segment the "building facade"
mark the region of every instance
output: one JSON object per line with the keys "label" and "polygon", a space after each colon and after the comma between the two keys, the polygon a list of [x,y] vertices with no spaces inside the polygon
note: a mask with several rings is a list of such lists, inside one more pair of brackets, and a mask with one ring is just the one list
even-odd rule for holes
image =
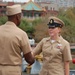
{"label": "building facade", "polygon": [[75,0],[74,0],[73,5],[75,8]]}
{"label": "building facade", "polygon": [[47,11],[47,13],[49,13],[53,15],[54,15],[58,14],[59,8],[56,2],[55,1],[57,0],[39,0],[39,3],[38,0],[34,0],[34,2],[38,3],[41,7],[46,9]]}
{"label": "building facade", "polygon": [[62,7],[63,7],[67,8],[65,7],[75,7],[75,0],[34,0],[34,2],[41,2],[52,3],[53,5],[53,3],[58,5],[60,9]]}
{"label": "building facade", "polygon": [[33,17],[40,17],[44,15],[45,15],[46,11],[44,11],[44,9],[36,3],[31,0],[26,4],[25,3],[22,7],[23,15],[25,17],[30,17],[28,18]]}
{"label": "building facade", "polygon": [[3,2],[0,2],[0,16],[2,16],[6,15],[6,9],[7,3]]}
{"label": "building facade", "polygon": [[73,7],[73,4],[74,0],[68,0],[67,7]]}
{"label": "building facade", "polygon": [[3,2],[3,0],[0,0],[0,2]]}
{"label": "building facade", "polygon": [[54,0],[34,0],[34,2],[51,2],[49,3],[53,2],[52,3],[56,1]]}

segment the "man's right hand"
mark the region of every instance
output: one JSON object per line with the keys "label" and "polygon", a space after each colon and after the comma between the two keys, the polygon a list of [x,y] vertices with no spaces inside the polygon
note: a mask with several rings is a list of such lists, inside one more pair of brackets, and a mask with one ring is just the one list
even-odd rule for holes
{"label": "man's right hand", "polygon": [[24,57],[27,63],[31,65],[35,62],[35,59],[31,52],[30,52],[26,54],[24,54]]}

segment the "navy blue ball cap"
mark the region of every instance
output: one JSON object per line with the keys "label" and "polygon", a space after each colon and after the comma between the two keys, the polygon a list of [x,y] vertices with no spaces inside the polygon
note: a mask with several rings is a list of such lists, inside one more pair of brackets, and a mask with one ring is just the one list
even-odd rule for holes
{"label": "navy blue ball cap", "polygon": [[50,17],[49,20],[50,20],[48,24],[47,24],[49,28],[53,28],[58,27],[62,28],[64,24],[64,22],[58,18],[56,17]]}

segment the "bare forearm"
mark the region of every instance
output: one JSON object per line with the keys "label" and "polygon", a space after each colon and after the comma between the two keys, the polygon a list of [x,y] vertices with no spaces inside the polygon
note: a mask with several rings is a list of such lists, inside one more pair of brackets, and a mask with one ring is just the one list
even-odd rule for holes
{"label": "bare forearm", "polygon": [[69,75],[69,62],[66,62],[64,63],[65,67],[65,75]]}

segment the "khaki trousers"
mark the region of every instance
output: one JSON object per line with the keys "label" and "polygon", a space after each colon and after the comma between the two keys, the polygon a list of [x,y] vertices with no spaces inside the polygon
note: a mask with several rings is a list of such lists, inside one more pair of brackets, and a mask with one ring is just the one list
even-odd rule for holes
{"label": "khaki trousers", "polygon": [[21,68],[20,66],[1,66],[0,64],[0,75],[21,75],[21,71],[22,73]]}

